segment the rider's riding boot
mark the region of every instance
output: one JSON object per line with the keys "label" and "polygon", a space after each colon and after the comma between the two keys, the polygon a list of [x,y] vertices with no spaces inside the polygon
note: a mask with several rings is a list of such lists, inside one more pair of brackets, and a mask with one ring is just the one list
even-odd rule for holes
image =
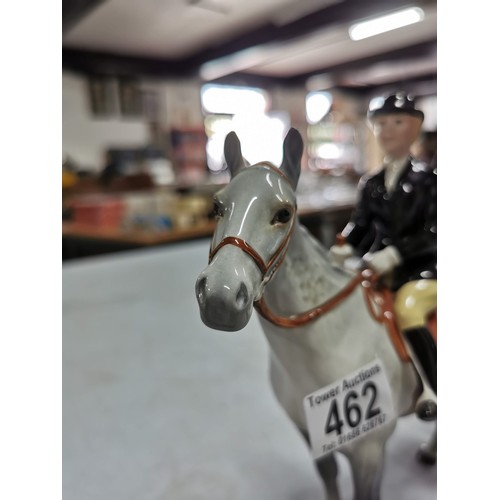
{"label": "rider's riding boot", "polygon": [[423,391],[416,404],[416,413],[419,418],[426,421],[435,420],[437,416],[437,348],[430,332],[424,327],[417,327],[403,330],[403,332],[409,348],[408,350],[417,371],[421,378],[423,386]]}

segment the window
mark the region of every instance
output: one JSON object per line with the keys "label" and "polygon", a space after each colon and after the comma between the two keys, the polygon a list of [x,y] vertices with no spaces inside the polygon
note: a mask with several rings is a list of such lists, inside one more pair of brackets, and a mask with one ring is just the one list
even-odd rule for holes
{"label": "window", "polygon": [[231,131],[235,131],[240,139],[242,147],[242,152],[245,159],[251,163],[265,160],[280,164],[282,157],[282,142],[289,120],[286,113],[270,113],[270,100],[267,92],[258,88],[205,84],[201,90],[201,96],[202,108],[205,115],[205,127],[207,138],[207,161],[210,171],[214,173],[223,172],[227,167],[224,160],[223,151],[225,137]]}

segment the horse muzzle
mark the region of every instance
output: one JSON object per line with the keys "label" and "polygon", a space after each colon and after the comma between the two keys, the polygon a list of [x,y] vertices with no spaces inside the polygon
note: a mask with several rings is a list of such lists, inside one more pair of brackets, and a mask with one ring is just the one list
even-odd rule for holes
{"label": "horse muzzle", "polygon": [[234,279],[221,279],[221,276],[227,274],[210,264],[199,276],[196,282],[195,289],[201,317],[204,324],[213,329],[227,331],[238,331],[245,327],[250,319],[252,313],[254,296],[253,287],[248,280]]}

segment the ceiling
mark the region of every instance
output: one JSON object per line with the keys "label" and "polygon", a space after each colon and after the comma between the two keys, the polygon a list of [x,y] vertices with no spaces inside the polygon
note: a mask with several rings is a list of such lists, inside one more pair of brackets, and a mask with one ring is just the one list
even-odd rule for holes
{"label": "ceiling", "polygon": [[[437,23],[436,0],[304,0],[63,0],[63,67],[87,73],[101,74],[174,76],[200,75],[203,80],[248,83],[278,81],[287,84],[306,84],[310,89],[337,87],[365,90],[388,85],[420,86],[420,93],[435,93],[437,66],[436,48],[437,40]],[[347,30],[352,23],[403,8],[408,6],[419,6],[425,13],[424,21],[358,41],[351,41]]]}

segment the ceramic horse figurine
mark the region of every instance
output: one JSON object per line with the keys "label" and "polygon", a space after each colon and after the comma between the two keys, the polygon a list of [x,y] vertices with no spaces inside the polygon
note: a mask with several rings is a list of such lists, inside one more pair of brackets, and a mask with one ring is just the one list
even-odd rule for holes
{"label": "ceramic horse figurine", "polygon": [[[310,443],[304,400],[310,394],[359,369],[377,358],[383,366],[392,398],[395,418],[358,439],[346,443],[338,449],[349,459],[353,475],[355,500],[379,500],[384,458],[384,445],[396,427],[396,418],[413,412],[421,386],[413,366],[401,361],[383,326],[372,319],[365,304],[360,279],[331,264],[327,251],[298,221],[295,189],[299,179],[303,143],[299,132],[292,128],[286,136],[283,147],[283,161],[279,168],[266,161],[250,166],[243,157],[238,137],[232,131],[226,138],[224,150],[232,181],[214,196],[214,212],[217,222],[210,249],[209,264],[198,277],[195,288],[202,321],[211,328],[226,331],[237,331],[246,326],[255,306],[259,314],[259,319],[270,346],[270,379],[276,397],[300,432]],[[335,453],[330,452],[316,458],[315,464],[324,483],[329,500],[338,500]],[[435,433],[423,449],[430,460],[435,459],[436,442]],[[329,420],[332,426],[339,425],[336,406],[334,414],[330,409]],[[338,297],[324,310],[317,305],[327,303],[332,296]],[[347,408],[358,423],[359,411]]]}

